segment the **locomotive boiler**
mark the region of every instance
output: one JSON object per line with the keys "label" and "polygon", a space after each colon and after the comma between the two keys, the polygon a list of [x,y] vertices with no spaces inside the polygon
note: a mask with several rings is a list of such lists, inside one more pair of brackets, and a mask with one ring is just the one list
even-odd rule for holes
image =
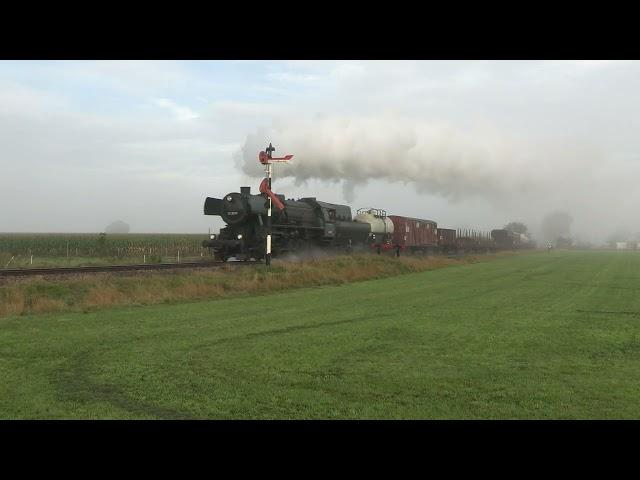
{"label": "locomotive boiler", "polygon": [[[364,248],[370,235],[370,225],[353,221],[351,210],[349,206],[319,201],[312,197],[297,199],[285,199],[284,195],[274,194],[276,200],[281,208],[274,208],[271,219],[272,252],[274,256],[317,248],[325,250],[331,249],[350,251]],[[238,260],[261,259],[265,257],[266,247],[268,197],[265,193],[252,195],[249,187],[241,187],[240,192],[229,193],[221,199],[208,197],[204,204],[204,215],[220,216],[226,225],[219,233],[204,241],[203,246],[208,248],[216,259],[226,261],[233,256]]]}

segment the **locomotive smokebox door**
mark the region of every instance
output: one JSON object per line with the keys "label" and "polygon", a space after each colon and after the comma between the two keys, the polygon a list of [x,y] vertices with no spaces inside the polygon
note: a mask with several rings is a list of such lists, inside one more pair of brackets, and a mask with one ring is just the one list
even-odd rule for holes
{"label": "locomotive smokebox door", "polygon": [[214,215],[221,216],[223,212],[223,200],[215,198],[207,197],[204,204],[204,215]]}
{"label": "locomotive smokebox door", "polygon": [[226,223],[238,225],[246,221],[249,213],[248,210],[248,205],[246,199],[241,194],[235,193],[229,193],[223,200],[223,211],[221,216]]}

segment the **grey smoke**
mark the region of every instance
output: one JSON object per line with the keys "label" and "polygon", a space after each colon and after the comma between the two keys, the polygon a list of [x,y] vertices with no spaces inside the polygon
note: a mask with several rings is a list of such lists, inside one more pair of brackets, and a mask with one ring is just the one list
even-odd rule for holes
{"label": "grey smoke", "polygon": [[291,153],[296,156],[289,164],[277,166],[278,177],[290,177],[299,182],[318,180],[329,182],[342,182],[345,200],[353,199],[356,190],[370,180],[377,179],[411,185],[417,192],[441,195],[453,201],[472,196],[484,197],[496,202],[502,201],[516,194],[540,192],[561,183],[567,173],[580,182],[580,175],[576,175],[576,167],[579,163],[582,170],[590,164],[601,162],[601,152],[587,141],[580,142],[564,139],[550,139],[544,142],[526,141],[499,130],[485,126],[463,130],[447,124],[422,121],[389,115],[378,115],[369,117],[318,116],[311,118],[277,122],[248,135],[236,160],[245,174],[255,177],[263,175],[263,167],[257,161],[257,152],[264,149],[265,139],[272,139],[282,150],[276,155]]}
{"label": "grey smoke", "polygon": [[[275,155],[294,154],[293,162],[276,165],[277,179],[291,178],[297,186],[312,181],[342,185],[343,201],[352,205],[360,190],[373,180],[402,186],[432,199],[434,195],[446,200],[453,208],[472,210],[477,201],[490,205],[492,220],[483,222],[483,228],[497,228],[514,219],[524,220],[534,235],[542,236],[542,218],[557,209],[566,210],[574,219],[573,233],[586,240],[602,240],[609,229],[625,224],[637,230],[640,226],[635,216],[634,200],[638,198],[634,185],[633,175],[626,160],[613,155],[590,137],[566,134],[562,131],[526,135],[485,123],[462,127],[452,123],[431,121],[386,114],[366,116],[318,116],[277,119],[269,126],[260,128],[247,135],[241,148],[234,157],[243,174],[257,178],[265,174],[256,154],[271,141],[278,149]],[[438,219],[445,223],[450,222],[451,213],[438,215],[426,204],[415,215]],[[404,214],[416,201],[411,201],[397,208],[397,214]],[[380,196],[379,208],[388,208],[391,199]],[[476,226],[479,219],[470,217],[469,224]]]}
{"label": "grey smoke", "polygon": [[573,221],[572,216],[565,212],[554,212],[545,216],[542,222],[541,227],[543,239],[547,241],[555,242],[558,238],[562,237],[566,238],[570,237],[571,231],[571,225]]}

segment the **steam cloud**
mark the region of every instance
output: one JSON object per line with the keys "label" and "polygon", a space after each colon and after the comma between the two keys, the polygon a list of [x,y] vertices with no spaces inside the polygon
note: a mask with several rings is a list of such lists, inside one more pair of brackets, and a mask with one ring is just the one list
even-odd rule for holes
{"label": "steam cloud", "polygon": [[254,177],[263,176],[263,167],[257,162],[257,154],[271,140],[279,149],[275,155],[293,153],[294,160],[286,165],[278,165],[278,177],[293,177],[298,184],[313,179],[331,182],[343,182],[345,199],[352,202],[355,189],[373,178],[412,185],[418,192],[439,194],[454,201],[471,196],[481,196],[497,203],[518,194],[540,194],[543,189],[554,188],[552,179],[561,179],[571,172],[574,178],[578,162],[583,172],[589,163],[598,164],[600,156],[597,150],[586,143],[559,139],[538,142],[507,134],[484,124],[463,130],[444,123],[435,123],[388,115],[377,115],[373,117],[356,117],[320,116],[277,121],[270,127],[262,128],[248,136],[236,160],[243,172]]}

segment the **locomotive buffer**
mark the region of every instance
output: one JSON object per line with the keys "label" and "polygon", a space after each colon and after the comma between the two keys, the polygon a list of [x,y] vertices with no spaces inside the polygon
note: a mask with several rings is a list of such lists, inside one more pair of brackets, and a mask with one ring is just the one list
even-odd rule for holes
{"label": "locomotive buffer", "polygon": [[280,210],[284,210],[284,206],[271,190],[272,170],[272,162],[286,162],[293,158],[293,155],[286,155],[285,157],[275,158],[271,154],[276,150],[270,143],[266,150],[259,153],[259,160],[265,167],[265,171],[267,176],[260,185],[260,192],[267,194],[268,200],[267,211],[266,234],[266,246],[265,263],[268,268],[271,263],[271,248],[272,204],[275,203]]}

